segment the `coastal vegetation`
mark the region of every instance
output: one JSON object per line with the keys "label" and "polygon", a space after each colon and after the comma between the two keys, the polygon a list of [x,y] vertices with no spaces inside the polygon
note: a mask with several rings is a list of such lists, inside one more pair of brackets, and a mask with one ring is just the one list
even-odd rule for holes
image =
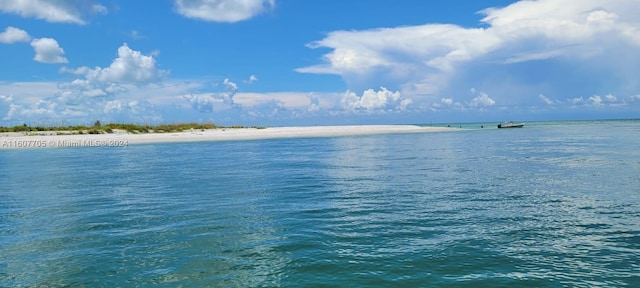
{"label": "coastal vegetation", "polygon": [[180,132],[194,130],[216,129],[235,128],[255,128],[260,129],[264,127],[247,127],[239,125],[227,126],[219,126],[211,122],[201,123],[192,122],[188,123],[162,124],[154,125],[143,125],[128,123],[113,123],[103,124],[99,121],[96,121],[93,126],[81,125],[57,126],[31,126],[26,124],[9,127],[0,126],[0,133],[5,132],[41,133],[51,132],[57,134],[109,134],[118,131],[125,131],[132,134],[149,133],[163,133]]}

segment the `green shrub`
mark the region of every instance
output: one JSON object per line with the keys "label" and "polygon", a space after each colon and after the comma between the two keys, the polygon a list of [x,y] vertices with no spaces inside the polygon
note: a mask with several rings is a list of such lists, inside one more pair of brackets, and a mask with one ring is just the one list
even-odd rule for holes
{"label": "green shrub", "polygon": [[[58,126],[41,126],[31,127],[26,124],[10,127],[4,127],[0,126],[0,132],[18,132],[41,131],[60,131],[75,132],[72,134],[94,134],[113,133],[114,129],[124,130],[134,134],[155,132],[156,133],[164,133],[188,131],[193,129],[204,130],[209,129],[232,128],[247,128],[241,125],[223,126],[218,126],[211,122],[199,123],[194,122],[152,125],[140,125],[129,123],[115,123],[103,124],[98,120],[91,126],[80,125]],[[263,129],[266,127],[260,127],[252,126],[254,128],[259,129]]]}

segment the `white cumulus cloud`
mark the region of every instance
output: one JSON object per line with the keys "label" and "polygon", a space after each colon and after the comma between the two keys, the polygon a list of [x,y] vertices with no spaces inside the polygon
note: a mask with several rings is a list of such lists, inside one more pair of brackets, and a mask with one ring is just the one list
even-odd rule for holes
{"label": "white cumulus cloud", "polygon": [[[578,97],[572,98],[567,100],[568,103],[577,106],[582,106],[580,105],[589,106],[601,107],[604,106],[614,106],[627,105],[626,101],[618,101],[617,97],[611,94],[607,94],[606,96],[593,95],[585,99],[584,97]],[[629,100],[628,102],[633,102],[633,96]]]}
{"label": "white cumulus cloud", "polygon": [[258,79],[255,75],[250,75],[249,79],[247,80],[242,81],[249,84],[250,84],[255,82],[259,80]]}
{"label": "white cumulus cloud", "polygon": [[9,26],[5,30],[5,31],[0,33],[0,43],[4,43],[8,44],[18,42],[27,42],[32,39],[31,38],[27,32],[21,29]]}
{"label": "white cumulus cloud", "polygon": [[211,94],[191,94],[182,96],[184,100],[188,101],[188,102],[194,110],[204,113],[210,113],[214,111],[214,107],[217,103],[221,104],[222,102],[221,100],[217,99]]}
{"label": "white cumulus cloud", "polygon": [[613,95],[609,94],[605,96],[606,101],[611,102],[617,102],[617,97]]}
{"label": "white cumulus cloud", "polygon": [[[556,60],[566,67],[579,63],[597,63],[591,71],[579,71],[585,74],[603,73],[603,67],[624,77],[630,77],[617,63],[629,65],[640,58],[640,54],[633,52],[640,48],[640,5],[634,0],[539,0],[534,1],[518,1],[507,6],[487,9],[479,12],[484,16],[479,27],[466,27],[450,24],[430,24],[361,30],[343,30],[329,32],[325,38],[308,44],[309,48],[329,48],[329,52],[323,55],[321,63],[296,69],[302,73],[334,74],[342,76],[350,89],[354,86],[371,86],[381,79],[387,80],[390,86],[399,87],[402,94],[417,100],[436,102],[457,87],[470,87],[472,80],[482,84],[482,78],[509,70],[505,67],[533,61]],[[468,104],[475,107],[495,105],[495,99],[515,94],[524,95],[537,95],[545,91],[537,90],[521,92],[511,89],[501,95],[491,90],[492,98],[480,96]],[[470,67],[480,71],[480,67],[489,67],[481,74],[469,72]],[[538,88],[519,86],[521,90]],[[609,51],[626,51],[631,55]],[[519,82],[515,74],[510,81]],[[631,66],[625,69],[633,71]]]}
{"label": "white cumulus cloud", "polygon": [[494,100],[485,93],[479,93],[481,94],[472,99],[470,103],[470,107],[484,107],[491,106],[495,104],[495,100]]}
{"label": "white cumulus cloud", "polygon": [[[134,50],[123,44],[118,50],[118,55],[108,67],[96,67],[64,68],[60,70],[80,77],[65,83],[57,83],[46,86],[46,91],[37,91],[35,84],[31,83],[26,87],[12,85],[7,88],[8,93],[21,96],[7,100],[9,109],[3,119],[9,121],[20,121],[20,119],[32,119],[37,122],[46,119],[64,119],[72,122],[93,120],[97,118],[107,120],[117,118],[123,121],[157,121],[161,119],[152,101],[165,101],[153,98],[172,90],[156,83],[169,72],[157,68],[154,57]],[[48,57],[49,61],[55,60],[56,53],[40,53],[42,60]],[[46,45],[46,40],[43,45],[42,39],[36,39],[31,44],[41,48]],[[57,43],[49,46],[57,47]]]}
{"label": "white cumulus cloud", "polygon": [[36,54],[34,57],[35,61],[43,63],[67,63],[68,61],[64,56],[64,50],[61,48],[56,40],[51,38],[39,38],[31,41],[31,45],[34,49]]}
{"label": "white cumulus cloud", "polygon": [[[234,82],[227,78],[225,78],[222,83],[223,91],[214,93],[192,93],[187,95],[183,95],[182,98],[187,101],[194,110],[204,113],[212,113],[218,104],[221,109],[232,107],[237,108],[241,106],[235,102],[234,97],[236,96],[238,89],[238,85]],[[218,84],[213,85],[218,87]]]}
{"label": "white cumulus cloud", "polygon": [[45,20],[49,22],[56,22],[82,24],[87,22],[82,18],[87,15],[98,14],[103,14],[107,12],[106,7],[90,0],[83,1],[71,0],[2,0],[0,3],[0,11],[16,14],[28,18],[35,18]]}
{"label": "white cumulus cloud", "polygon": [[602,105],[602,98],[600,96],[596,95],[590,97],[586,100],[592,104],[598,106]]}
{"label": "white cumulus cloud", "polygon": [[372,89],[365,90],[361,96],[351,91],[346,91],[343,96],[341,102],[343,108],[349,111],[368,111],[366,112],[383,111],[404,110],[412,103],[412,99],[403,99],[399,91],[391,91],[384,87],[381,87],[380,90],[376,91]]}
{"label": "white cumulus cloud", "polygon": [[273,8],[275,4],[275,0],[175,0],[174,3],[177,12],[185,17],[208,21],[219,22],[226,22],[231,23],[246,20],[264,12],[268,11]]}
{"label": "white cumulus cloud", "polygon": [[238,88],[237,84],[226,78],[223,82],[223,86],[225,87],[226,91],[222,93],[221,93],[217,96],[222,99],[225,104],[234,105],[235,105],[233,97],[236,95]]}
{"label": "white cumulus cloud", "polygon": [[117,56],[109,66],[105,68],[99,67],[92,68],[84,67],[73,69],[66,68],[62,71],[77,74],[81,74],[85,75],[87,80],[93,83],[97,82],[110,83],[114,83],[143,84],[156,81],[168,74],[169,71],[158,69],[155,58],[151,55],[145,55],[138,51],[132,50],[125,42],[118,50]]}

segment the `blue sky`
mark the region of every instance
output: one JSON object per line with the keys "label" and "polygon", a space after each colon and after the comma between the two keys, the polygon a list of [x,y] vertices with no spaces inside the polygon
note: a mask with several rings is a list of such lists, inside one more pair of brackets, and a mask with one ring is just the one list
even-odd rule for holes
{"label": "blue sky", "polygon": [[321,1],[279,0],[172,0],[154,1],[132,0],[0,0],[0,125],[39,125],[90,124],[97,120],[104,122],[166,123],[208,121],[223,125],[260,125],[277,126],[347,124],[392,124],[612,118],[640,118],[640,21],[637,0],[425,1],[421,0]]}

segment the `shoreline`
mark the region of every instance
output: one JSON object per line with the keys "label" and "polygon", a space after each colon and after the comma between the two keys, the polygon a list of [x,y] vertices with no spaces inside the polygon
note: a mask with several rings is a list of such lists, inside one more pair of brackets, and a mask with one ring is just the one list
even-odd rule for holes
{"label": "shoreline", "polygon": [[347,126],[304,126],[282,127],[252,128],[222,128],[163,133],[145,133],[135,134],[122,131],[104,134],[60,134],[54,135],[50,133],[31,135],[21,132],[10,132],[0,133],[0,150],[11,149],[55,148],[106,147],[124,147],[139,144],[192,142],[250,140],[289,138],[332,137],[386,134],[442,132],[459,130],[455,128],[439,127],[428,127],[413,125],[351,125]]}

